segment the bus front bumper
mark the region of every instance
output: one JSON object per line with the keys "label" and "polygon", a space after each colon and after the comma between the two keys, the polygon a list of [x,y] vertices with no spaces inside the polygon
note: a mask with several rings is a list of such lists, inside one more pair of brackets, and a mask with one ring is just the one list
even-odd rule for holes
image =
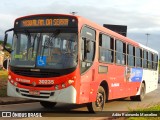
{"label": "bus front bumper", "polygon": [[7,90],[7,94],[8,96],[17,97],[30,99],[37,100],[45,101],[54,102],[69,103],[76,103],[76,97],[77,93],[75,88],[72,86],[70,86],[66,88],[60,90],[50,91],[38,91],[39,93],[39,95],[31,95],[29,89],[19,88],[18,88],[13,85],[8,81]]}

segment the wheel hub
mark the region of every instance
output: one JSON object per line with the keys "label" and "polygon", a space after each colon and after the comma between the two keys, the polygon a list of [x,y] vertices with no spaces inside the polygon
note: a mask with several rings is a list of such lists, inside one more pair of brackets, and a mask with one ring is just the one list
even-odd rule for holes
{"label": "wheel hub", "polygon": [[98,107],[102,107],[104,102],[104,98],[102,93],[98,93],[96,103],[97,108]]}

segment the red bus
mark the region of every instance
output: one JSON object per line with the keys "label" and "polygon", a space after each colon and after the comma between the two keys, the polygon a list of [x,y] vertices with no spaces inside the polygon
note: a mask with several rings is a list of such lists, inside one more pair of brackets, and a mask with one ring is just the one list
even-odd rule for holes
{"label": "red bus", "polygon": [[[19,18],[15,20],[14,28],[5,31],[4,48],[11,53],[11,61],[9,67],[7,95],[11,96],[39,100],[42,106],[46,108],[51,108],[55,106],[57,102],[79,104],[86,103],[89,111],[94,112],[103,110],[105,102],[112,99],[128,97],[132,100],[142,101],[145,94],[150,92],[156,89],[158,85],[158,52],[119,34],[92,22],[82,17],[74,15],[58,14],[40,14],[36,15],[32,15]],[[12,49],[5,48],[5,44],[7,43],[7,36],[9,31],[13,31]]]}

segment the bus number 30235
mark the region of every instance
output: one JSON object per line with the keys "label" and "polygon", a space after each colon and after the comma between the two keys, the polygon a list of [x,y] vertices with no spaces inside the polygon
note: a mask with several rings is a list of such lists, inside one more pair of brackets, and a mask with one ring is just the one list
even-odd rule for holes
{"label": "bus number 30235", "polygon": [[39,80],[39,84],[54,84],[54,80]]}

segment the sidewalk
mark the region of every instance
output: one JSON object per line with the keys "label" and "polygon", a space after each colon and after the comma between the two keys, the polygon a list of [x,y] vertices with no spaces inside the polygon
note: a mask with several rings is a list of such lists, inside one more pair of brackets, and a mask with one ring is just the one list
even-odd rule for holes
{"label": "sidewalk", "polygon": [[0,97],[0,105],[14,104],[24,103],[35,102],[37,101],[35,100],[26,99],[14,97]]}

